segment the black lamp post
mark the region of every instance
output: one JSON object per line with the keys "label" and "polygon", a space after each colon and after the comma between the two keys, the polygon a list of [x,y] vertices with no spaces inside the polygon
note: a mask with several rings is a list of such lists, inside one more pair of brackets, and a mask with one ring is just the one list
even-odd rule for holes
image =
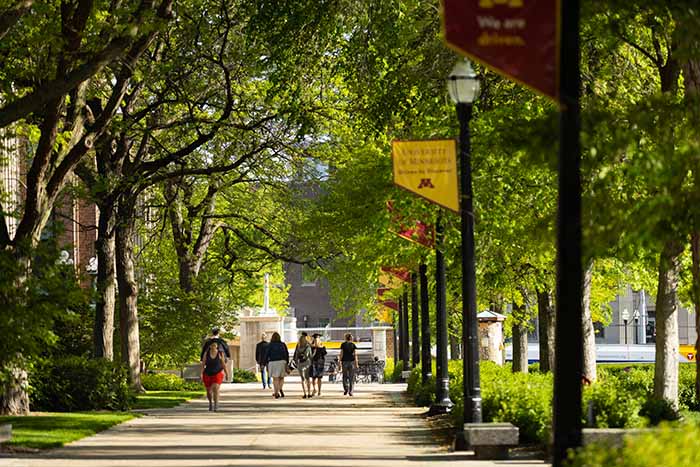
{"label": "black lamp post", "polygon": [[462,332],[463,364],[464,419],[465,423],[482,423],[479,364],[478,329],[476,305],[476,289],[473,200],[471,166],[469,121],[472,115],[472,104],[479,94],[480,82],[469,61],[459,60],[450,74],[448,80],[448,89],[451,99],[455,104],[460,126],[459,144],[461,197],[460,201],[461,221],[462,277],[462,302],[463,328]]}
{"label": "black lamp post", "polygon": [[451,411],[454,404],[451,400],[449,394],[449,381],[447,351],[447,335],[446,292],[445,279],[446,277],[444,255],[444,229],[439,213],[436,224],[436,241],[435,245],[436,259],[436,344],[437,348],[436,363],[436,396],[435,401],[431,406],[429,410],[429,415],[437,415],[447,413]]}

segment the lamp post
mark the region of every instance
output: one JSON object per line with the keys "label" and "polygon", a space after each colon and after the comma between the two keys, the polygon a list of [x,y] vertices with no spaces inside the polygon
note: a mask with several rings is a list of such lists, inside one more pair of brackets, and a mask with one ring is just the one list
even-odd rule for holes
{"label": "lamp post", "polygon": [[447,352],[447,329],[445,272],[444,249],[444,229],[439,213],[436,224],[436,241],[435,245],[436,259],[436,342],[437,346],[436,371],[436,394],[435,401],[431,406],[429,410],[429,416],[443,414],[450,412],[454,404],[451,400],[449,394],[449,382]]}
{"label": "lamp post", "polygon": [[624,331],[624,340],[626,346],[628,344],[627,331],[627,327],[629,319],[629,313],[627,309],[626,308],[622,310],[621,316],[623,321]]}
{"label": "lamp post", "polygon": [[429,300],[428,287],[427,268],[427,264],[420,264],[419,269],[420,295],[421,311],[421,316],[420,320],[421,328],[421,346],[422,356],[421,354],[422,381],[424,384],[432,377],[432,370],[431,366],[432,362],[431,349],[431,336],[429,310]]}
{"label": "lamp post", "polygon": [[411,311],[412,313],[411,318],[412,356],[411,360],[412,366],[410,367],[414,368],[420,363],[420,324],[418,300],[417,277],[415,273],[411,273]]}
{"label": "lamp post", "polygon": [[455,104],[460,126],[459,144],[461,197],[460,202],[461,224],[462,274],[462,308],[463,328],[462,332],[463,364],[464,419],[465,423],[482,423],[479,364],[478,327],[476,308],[476,289],[473,200],[471,166],[469,123],[472,115],[472,104],[479,94],[480,84],[478,77],[467,60],[459,60],[448,77],[448,89],[451,99]]}

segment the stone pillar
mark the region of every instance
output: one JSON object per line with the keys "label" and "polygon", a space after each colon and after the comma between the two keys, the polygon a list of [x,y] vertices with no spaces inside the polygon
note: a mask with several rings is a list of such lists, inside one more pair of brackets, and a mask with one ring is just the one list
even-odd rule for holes
{"label": "stone pillar", "polygon": [[392,328],[384,327],[372,327],[372,344],[373,356],[378,358],[381,361],[386,361],[387,355],[387,331]]}
{"label": "stone pillar", "polygon": [[503,365],[503,322],[506,316],[490,311],[478,313],[479,335],[479,350],[480,360],[486,360],[495,362],[499,365]]}
{"label": "stone pillar", "polygon": [[256,364],[255,357],[255,348],[260,339],[263,332],[267,334],[268,342],[273,332],[278,332],[284,342],[290,342],[289,337],[293,334],[291,341],[296,341],[296,318],[277,316],[272,316],[245,316],[240,318],[240,355],[239,364],[240,368],[255,371]]}

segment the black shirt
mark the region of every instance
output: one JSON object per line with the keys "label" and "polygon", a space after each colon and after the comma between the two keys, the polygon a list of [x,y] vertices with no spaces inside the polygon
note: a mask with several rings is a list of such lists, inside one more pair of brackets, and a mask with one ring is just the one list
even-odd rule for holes
{"label": "black shirt", "polygon": [[355,360],[355,352],[357,347],[354,343],[349,341],[346,341],[341,344],[342,356],[342,362],[351,362]]}
{"label": "black shirt", "polygon": [[256,362],[260,365],[265,365],[268,363],[266,359],[266,351],[269,343],[265,341],[260,341],[256,346],[255,356]]}
{"label": "black shirt", "polygon": [[213,337],[208,339],[204,344],[200,356],[200,362],[204,357],[205,353],[208,351],[209,347],[212,343],[216,342],[218,347],[219,352],[224,352],[227,359],[231,357],[229,348],[226,342],[222,338],[217,336],[218,337]]}
{"label": "black shirt", "polygon": [[325,357],[327,354],[326,348],[322,346],[323,347],[317,347],[313,349],[313,352],[312,361],[317,362],[325,362]]}
{"label": "black shirt", "polygon": [[289,362],[289,354],[288,349],[285,343],[281,342],[270,342],[266,349],[266,354],[265,361],[268,362],[283,360]]}
{"label": "black shirt", "polygon": [[204,373],[209,376],[213,376],[224,370],[223,358],[223,354],[220,352],[217,353],[216,357],[211,357],[209,352],[207,352],[205,362]]}

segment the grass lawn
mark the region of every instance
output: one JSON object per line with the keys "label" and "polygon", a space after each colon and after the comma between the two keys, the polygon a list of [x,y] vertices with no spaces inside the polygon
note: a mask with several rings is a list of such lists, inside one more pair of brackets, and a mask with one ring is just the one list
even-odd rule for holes
{"label": "grass lawn", "polygon": [[[124,412],[92,412],[58,413],[35,412],[28,416],[0,416],[0,424],[12,423],[12,439],[2,445],[30,448],[45,449],[60,447],[67,443],[89,436],[123,422],[139,416],[139,414]],[[190,399],[201,397],[206,394],[204,390],[196,391],[150,391],[138,395],[131,409],[167,408],[174,407]]]}
{"label": "grass lawn", "polygon": [[203,390],[191,391],[148,391],[144,394],[137,395],[137,401],[132,405],[132,409],[168,408],[174,407],[188,400],[205,396],[206,392]]}
{"label": "grass lawn", "polygon": [[138,415],[121,412],[91,412],[69,413],[48,413],[39,412],[26,416],[0,416],[0,424],[12,423],[12,439],[3,444],[11,446],[20,446],[32,448],[45,449],[59,447],[65,444],[91,435],[133,418]]}

